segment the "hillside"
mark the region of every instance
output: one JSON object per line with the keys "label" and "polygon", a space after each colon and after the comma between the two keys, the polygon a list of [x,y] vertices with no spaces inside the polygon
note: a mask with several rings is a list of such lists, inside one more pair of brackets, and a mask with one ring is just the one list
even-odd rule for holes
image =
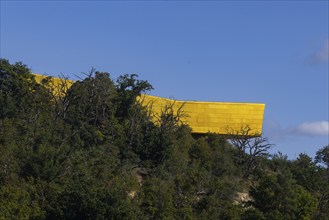
{"label": "hillside", "polygon": [[173,111],[168,105],[167,111],[163,111],[155,124],[148,109],[135,99],[143,93],[154,89],[147,81],[138,79],[137,75],[124,75],[113,81],[107,72],[93,72],[83,80],[75,82],[71,85],[59,84],[57,88],[61,95],[54,94],[50,86],[51,80],[45,79],[38,83],[28,67],[21,63],[10,64],[8,60],[1,59],[0,65],[0,219],[329,219],[329,145],[319,149],[315,159],[301,153],[296,160],[288,160],[286,156],[279,153],[271,155],[267,152],[272,145],[265,136],[250,137],[251,130],[247,127],[242,128],[238,136],[233,132],[225,136],[212,133],[194,135],[186,124],[180,123],[184,118],[184,112]]}

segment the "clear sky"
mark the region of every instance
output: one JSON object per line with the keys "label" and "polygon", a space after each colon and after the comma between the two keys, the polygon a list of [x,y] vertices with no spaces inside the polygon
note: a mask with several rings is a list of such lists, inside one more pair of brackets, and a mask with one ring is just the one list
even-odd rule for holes
{"label": "clear sky", "polygon": [[185,100],[244,102],[260,102],[266,104],[263,132],[275,146],[271,152],[280,151],[293,159],[300,153],[306,153],[313,157],[318,149],[329,143],[328,105],[328,46],[329,42],[328,19],[328,1],[158,1],[68,1],[1,1],[1,57],[7,59],[11,62],[21,61],[31,67],[33,72],[55,76],[63,74],[75,79],[93,67],[100,71],[110,72],[113,78],[126,73],[130,74],[135,73],[152,84],[155,89],[151,94]]}

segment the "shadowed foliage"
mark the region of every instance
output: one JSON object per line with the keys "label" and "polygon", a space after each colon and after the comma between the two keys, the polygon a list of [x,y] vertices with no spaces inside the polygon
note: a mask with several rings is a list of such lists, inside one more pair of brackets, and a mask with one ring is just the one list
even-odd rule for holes
{"label": "shadowed foliage", "polygon": [[[0,219],[326,219],[329,214],[329,195],[328,146],[318,150],[315,160],[303,153],[295,160],[289,160],[283,154],[270,155],[268,149],[272,146],[263,135],[250,137],[248,127],[242,131],[246,135],[235,135],[237,131],[232,131],[231,135],[223,136],[216,134],[192,135],[189,126],[181,122],[182,117],[188,117],[184,112],[174,111],[170,105],[165,107],[154,123],[148,108],[144,107],[136,100],[143,93],[150,91],[152,87],[147,81],[138,79],[137,75],[124,75],[115,80],[111,79],[110,73],[91,71],[87,77],[68,86],[64,80],[54,88],[50,79],[44,79],[41,83],[37,83],[29,68],[21,63],[10,64],[8,60],[0,59]],[[53,93],[54,89],[61,91],[59,96]]]}

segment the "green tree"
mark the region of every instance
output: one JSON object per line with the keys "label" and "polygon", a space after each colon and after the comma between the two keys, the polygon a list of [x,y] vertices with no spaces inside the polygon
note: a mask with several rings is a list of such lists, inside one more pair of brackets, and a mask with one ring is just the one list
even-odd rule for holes
{"label": "green tree", "polygon": [[250,194],[255,201],[251,202],[253,206],[263,212],[267,218],[274,219],[296,219],[297,203],[297,196],[294,190],[295,185],[291,176],[289,173],[274,173],[265,175],[260,179],[259,184],[251,189]]}
{"label": "green tree", "polygon": [[315,161],[318,163],[320,163],[324,165],[328,168],[329,168],[329,145],[327,146],[326,146],[317,151],[316,154]]}
{"label": "green tree", "polygon": [[329,158],[329,146],[325,146],[316,152],[315,162],[319,165],[318,167],[316,179],[318,187],[317,193],[318,201],[318,207],[316,215],[316,219],[326,219],[329,214]]}
{"label": "green tree", "polygon": [[173,186],[168,181],[164,180],[154,177],[155,178],[151,178],[144,182],[141,193],[142,201],[141,208],[142,214],[141,218],[148,219],[174,219],[174,211],[173,190]]}
{"label": "green tree", "polygon": [[301,185],[309,191],[313,191],[317,190],[317,181],[314,181],[318,178],[316,177],[317,173],[317,169],[316,165],[312,160],[312,158],[305,154],[300,154],[296,160],[292,161],[291,166],[291,170],[295,180],[296,180],[297,184]]}

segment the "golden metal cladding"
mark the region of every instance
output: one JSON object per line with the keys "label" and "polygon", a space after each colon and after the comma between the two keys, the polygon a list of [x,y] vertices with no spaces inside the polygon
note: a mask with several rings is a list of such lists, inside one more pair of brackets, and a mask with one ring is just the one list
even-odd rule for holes
{"label": "golden metal cladding", "polygon": [[188,124],[192,129],[192,133],[205,133],[210,132],[222,134],[226,134],[231,131],[241,131],[241,129],[247,126],[251,129],[251,133],[256,135],[262,133],[262,128],[265,106],[265,104],[255,103],[245,103],[223,102],[211,102],[189,101],[181,101],[168,99],[147,95],[143,95],[139,98],[142,104],[149,107],[155,115],[160,115],[167,106],[171,106],[176,115],[178,110],[182,116],[182,122]]}
{"label": "golden metal cladding", "polygon": [[[192,133],[207,133],[209,132],[221,134],[226,134],[230,131],[239,131],[244,127],[248,126],[253,134],[258,135],[262,133],[262,127],[264,115],[265,104],[259,103],[246,103],[224,102],[212,102],[190,101],[183,101],[168,99],[144,94],[137,98],[139,102],[150,109],[155,120],[163,112],[169,109],[172,109],[174,114],[181,114],[181,122],[189,125],[192,129]],[[51,78],[51,87],[56,88],[64,82],[63,79],[57,78]],[[36,81],[40,83],[46,76],[35,74]],[[67,88],[75,82],[70,80],[65,80]],[[62,93],[53,89],[54,93],[59,95]]]}

